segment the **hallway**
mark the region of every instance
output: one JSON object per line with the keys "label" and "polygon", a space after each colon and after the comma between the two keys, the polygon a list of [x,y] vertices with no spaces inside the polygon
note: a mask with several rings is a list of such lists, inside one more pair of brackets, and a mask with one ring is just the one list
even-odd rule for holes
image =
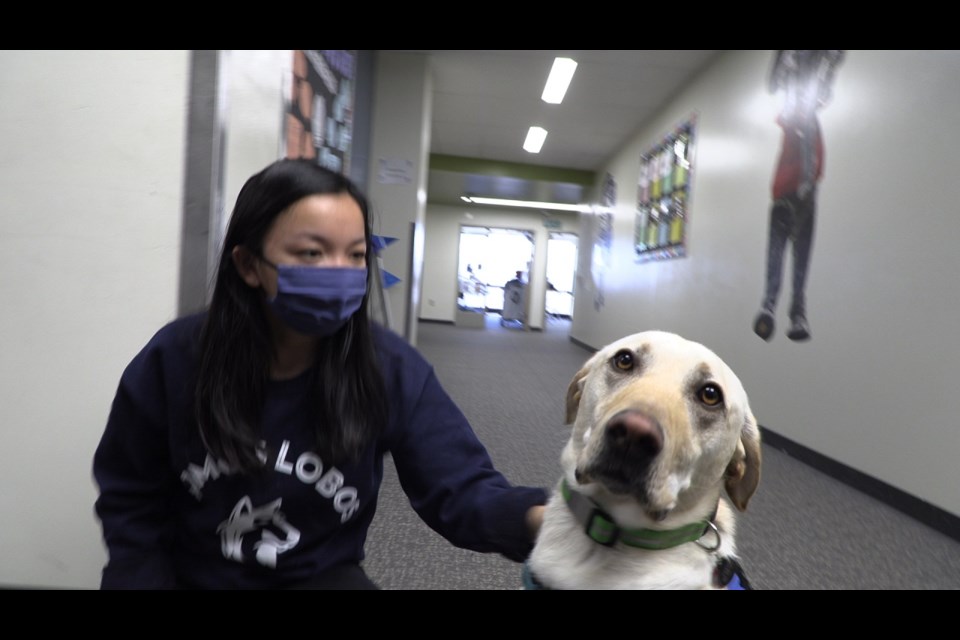
{"label": "hallway", "polygon": [[[955,540],[765,444],[762,482],[746,513],[739,515],[738,548],[746,571],[756,590],[928,589],[960,589],[960,541]],[[570,380],[591,352],[569,340],[569,320],[551,319],[543,332],[502,328],[496,314],[487,314],[485,330],[421,321],[418,330],[419,350],[432,362],[445,389],[457,402],[488,449],[496,466],[514,483],[551,487],[559,477],[559,456],[570,429],[562,423],[565,394]],[[378,511],[368,536],[366,570],[383,589],[520,589],[520,565],[497,556],[456,549],[420,521],[401,492],[392,463],[387,461]]]}

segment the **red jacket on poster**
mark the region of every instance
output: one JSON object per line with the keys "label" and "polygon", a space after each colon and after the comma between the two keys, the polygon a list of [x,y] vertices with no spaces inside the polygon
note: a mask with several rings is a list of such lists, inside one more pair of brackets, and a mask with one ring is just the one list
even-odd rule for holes
{"label": "red jacket on poster", "polygon": [[[777,123],[783,130],[781,150],[772,186],[772,195],[775,200],[796,192],[803,181],[804,153],[804,145],[803,130],[794,123],[778,116]],[[814,135],[813,148],[815,154],[813,170],[813,183],[818,182],[822,175],[824,162],[824,147],[818,120],[814,115],[812,122],[812,130]]]}

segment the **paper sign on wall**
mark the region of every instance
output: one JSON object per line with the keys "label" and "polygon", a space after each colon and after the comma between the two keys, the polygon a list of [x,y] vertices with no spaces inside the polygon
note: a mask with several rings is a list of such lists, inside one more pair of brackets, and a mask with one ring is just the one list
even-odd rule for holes
{"label": "paper sign on wall", "polygon": [[378,166],[378,172],[377,179],[380,184],[410,184],[413,180],[413,161],[400,158],[380,158]]}

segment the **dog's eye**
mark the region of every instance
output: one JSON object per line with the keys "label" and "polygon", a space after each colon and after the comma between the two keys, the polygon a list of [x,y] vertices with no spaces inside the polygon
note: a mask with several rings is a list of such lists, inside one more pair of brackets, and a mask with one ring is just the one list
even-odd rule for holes
{"label": "dog's eye", "polygon": [[623,371],[628,371],[633,369],[635,364],[635,358],[633,352],[626,350],[619,351],[613,356],[612,361],[616,368]]}
{"label": "dog's eye", "polygon": [[706,405],[712,407],[722,404],[723,400],[723,392],[719,387],[713,384],[705,384],[698,392],[698,397],[701,402]]}

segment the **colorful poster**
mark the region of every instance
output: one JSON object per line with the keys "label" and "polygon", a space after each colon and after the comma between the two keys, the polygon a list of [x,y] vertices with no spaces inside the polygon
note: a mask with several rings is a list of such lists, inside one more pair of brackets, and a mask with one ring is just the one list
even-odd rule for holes
{"label": "colorful poster", "polygon": [[610,267],[613,235],[613,211],[616,204],[617,192],[617,184],[612,174],[606,173],[602,190],[600,206],[596,216],[596,233],[593,245],[591,271],[593,275],[594,295],[594,308],[598,311],[605,305],[605,286],[604,281],[606,273]]}
{"label": "colorful poster", "polygon": [[776,50],[767,86],[768,91],[779,97],[782,105],[774,123],[781,129],[781,146],[776,162],[771,190],[763,296],[759,311],[753,320],[753,332],[768,343],[773,338],[787,252],[791,253],[789,281],[791,286],[786,333],[788,339],[798,342],[809,341],[811,334],[807,313],[806,283],[811,257],[818,204],[817,187],[823,176],[825,146],[818,113],[832,101],[835,74],[845,55],[844,50]]}
{"label": "colorful poster", "polygon": [[314,159],[321,166],[349,175],[352,140],[355,91],[356,50],[295,50],[293,65],[293,78],[289,100],[285,108],[284,137],[286,144],[286,157]]}
{"label": "colorful poster", "polygon": [[673,258],[686,255],[686,235],[689,211],[689,194],[692,169],[692,156],[695,126],[695,115],[667,136],[659,143],[641,155],[638,176],[636,216],[634,243],[637,262]]}

